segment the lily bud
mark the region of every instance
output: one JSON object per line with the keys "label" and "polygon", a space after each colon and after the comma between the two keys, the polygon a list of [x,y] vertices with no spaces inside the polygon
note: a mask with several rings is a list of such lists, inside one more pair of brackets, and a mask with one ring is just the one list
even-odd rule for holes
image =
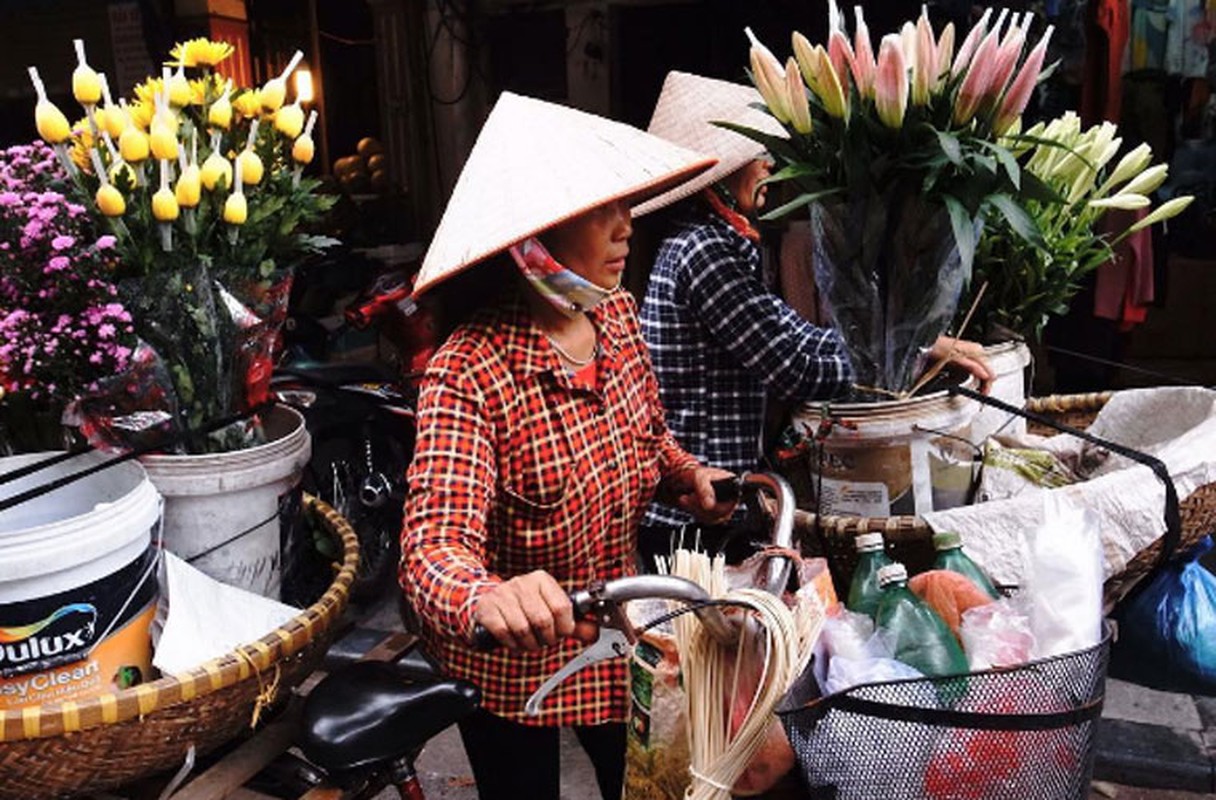
{"label": "lily bud", "polygon": [[1152,149],[1147,143],[1142,143],[1122,157],[1109,177],[1100,189],[1098,194],[1104,194],[1112,187],[1129,179],[1138,174],[1148,166],[1152,158]]}
{"label": "lily bud", "polygon": [[1121,189],[1119,193],[1150,194],[1162,185],[1168,175],[1168,164],[1158,164],[1144,171],[1134,178]]}
{"label": "lily bud", "polygon": [[286,137],[293,139],[299,136],[304,125],[305,117],[303,110],[298,102],[284,106],[276,113],[273,126]]}
{"label": "lily bud", "polygon": [[875,106],[880,120],[888,127],[894,129],[902,127],[909,91],[907,71],[900,37],[895,34],[887,34],[881,41],[877,62],[875,89]]}
{"label": "lily bud", "polygon": [[1090,201],[1087,205],[1092,208],[1101,209],[1112,209],[1133,210],[1148,207],[1151,203],[1150,199],[1144,195],[1121,192],[1120,194],[1107,198],[1103,198]]}
{"label": "lily bud", "polygon": [[954,123],[960,125],[968,123],[974,117],[992,82],[993,71],[998,43],[994,32],[983,39],[958,90],[953,116]]}
{"label": "lily bud", "polygon": [[801,134],[809,134],[812,130],[812,121],[804,83],[796,60],[792,57],[787,60],[785,75],[786,85],[790,100],[791,123],[796,131]]}
{"label": "lily bud", "polygon": [[856,30],[855,30],[853,76],[860,95],[871,99],[874,95],[874,86],[876,70],[876,63],[867,26],[864,20],[862,8],[858,5],[855,9]]}
{"label": "lily bud", "polygon": [[955,41],[955,28],[952,22],[946,25],[938,41],[936,49],[936,70],[937,74],[934,80],[934,89],[938,89],[950,73]]}
{"label": "lily bud", "polygon": [[812,73],[814,77],[814,83],[808,82],[819,98],[829,116],[842,119],[847,117],[849,112],[848,99],[840,79],[836,72],[826,51],[820,45],[813,48],[812,61]]}
{"label": "lily bud", "polygon": [[101,86],[99,76],[86,62],[83,40],[75,39],[73,43],[77,54],[78,64],[72,75],[72,88],[75,99],[83,105],[96,105],[101,98]]}
{"label": "lily bud", "polygon": [[120,191],[109,183],[102,183],[95,194],[95,201],[99,210],[104,216],[113,218],[122,216],[126,209],[125,201]]}
{"label": "lily bud", "polygon": [[783,123],[790,122],[789,103],[783,70],[773,54],[752,35],[750,29],[745,30],[754,42],[750,51],[750,60],[753,74],[757,87],[773,116]]}
{"label": "lily bud", "polygon": [[951,77],[957,77],[968,67],[973,56],[986,35],[988,22],[991,15],[991,8],[988,8],[972,28],[960,47],[958,54],[951,67]]}
{"label": "lily bud", "polygon": [[842,87],[847,87],[848,76],[854,71],[855,55],[851,44],[841,31],[837,30],[830,33],[827,52],[831,65]]}
{"label": "lily bud", "polygon": [[148,158],[150,149],[150,144],[148,135],[134,125],[128,125],[119,137],[119,148],[122,159],[130,164],[137,164]]}
{"label": "lily bud", "polygon": [[200,179],[204,187],[209,191],[214,191],[222,180],[224,187],[230,188],[233,184],[233,169],[231,163],[217,151],[213,151],[205,160],[200,171]]}
{"label": "lily bud", "polygon": [[173,191],[166,186],[162,186],[153,195],[151,202],[153,217],[160,222],[171,222],[177,219],[179,215],[179,207],[178,202]]}
{"label": "lily bud", "polygon": [[913,66],[911,86],[911,101],[914,106],[923,106],[928,104],[931,92],[936,83],[937,72],[936,59],[936,48],[927,17],[923,12],[916,26],[914,36],[916,57]]}
{"label": "lily bud", "polygon": [[1130,234],[1147,227],[1175,216],[1187,208],[1195,198],[1191,194],[1171,199],[1132,225],[1125,233]]}
{"label": "lily bud", "polygon": [[1004,134],[1016,119],[1020,118],[1038,81],[1049,41],[1055,26],[1049,26],[1026,60],[1017,76],[1005,96],[993,125],[994,131],[998,134]]}
{"label": "lily bud", "polygon": [[189,164],[181,173],[175,187],[175,197],[178,205],[184,208],[195,208],[201,200],[201,170],[197,164]]}
{"label": "lily bud", "polygon": [[243,183],[252,186],[261,182],[264,172],[264,166],[261,158],[251,149],[245,149],[237,156],[237,170]]}

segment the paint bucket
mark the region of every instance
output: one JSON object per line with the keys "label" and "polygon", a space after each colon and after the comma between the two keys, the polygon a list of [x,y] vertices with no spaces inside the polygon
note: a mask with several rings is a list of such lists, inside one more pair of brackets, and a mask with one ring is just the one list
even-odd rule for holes
{"label": "paint bucket", "polygon": [[204,573],[220,581],[268,597],[279,599],[281,586],[281,510],[295,508],[289,501],[298,489],[303,471],[311,455],[311,440],[300,413],[286,406],[277,406],[262,417],[267,442],[259,446],[215,454],[142,456],[141,462],[154,486],[165,497],[164,540],[166,548]]}
{"label": "paint bucket", "polygon": [[[160,517],[160,497],[137,462],[122,463],[0,512],[0,686],[0,709],[6,710],[48,703],[78,701],[143,682],[152,671],[149,627],[156,610],[155,550],[150,545]],[[102,462],[101,454],[87,454],[0,486],[0,498],[7,498]],[[54,453],[37,453],[0,459],[0,475],[47,458]]]}
{"label": "paint bucket", "polygon": [[971,487],[976,453],[968,438],[970,424],[980,404],[962,397],[951,397],[944,391],[910,399],[864,403],[807,403],[792,414],[792,424],[805,439],[814,440],[825,418],[830,422],[821,447],[814,447],[809,461],[811,490],[820,495],[814,507],[820,514],[877,517],[915,515],[965,504]]}
{"label": "paint bucket", "polygon": [[[984,347],[984,354],[989,366],[995,377],[989,390],[989,396],[1019,408],[1026,406],[1026,368],[1032,363],[1032,354],[1026,344],[1021,342],[1008,342]],[[978,445],[982,445],[985,439],[993,435],[1025,436],[1027,430],[1025,418],[988,406],[983,406],[971,424],[971,440]]]}

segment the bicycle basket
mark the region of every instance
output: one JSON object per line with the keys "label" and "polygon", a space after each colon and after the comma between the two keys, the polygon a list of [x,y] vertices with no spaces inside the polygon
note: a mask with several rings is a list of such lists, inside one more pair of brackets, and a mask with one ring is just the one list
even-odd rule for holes
{"label": "bicycle basket", "polygon": [[1088,797],[1097,719],[1101,713],[1110,640],[1109,630],[1101,643],[1091,648],[1014,667],[975,672],[955,677],[906,680],[861,685],[821,698],[811,667],[804,672],[777,709],[813,800],[1083,800]]}

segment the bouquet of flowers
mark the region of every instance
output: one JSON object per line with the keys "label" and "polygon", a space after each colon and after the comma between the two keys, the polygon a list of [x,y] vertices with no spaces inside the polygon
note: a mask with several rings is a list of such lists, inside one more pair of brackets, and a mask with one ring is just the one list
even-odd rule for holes
{"label": "bouquet of flowers", "polygon": [[[301,174],[313,157],[315,112],[307,119],[299,102],[286,103],[286,79],[302,57],[298,51],[286,69],[259,89],[237,87],[214,69],[233,51],[229,44],[198,39],[176,45],[160,77],[150,77],[115,103],[106,80],[88,65],[82,41],[75,41],[78,64],[72,76],[73,94],[86,114],[75,126],[48,100],[36,67],[29,74],[39,96],[34,116],[39,134],[53,149],[69,179],[71,197],[112,241],[113,278],[140,340],[146,344],[137,375],[117,376],[77,406],[75,417],[97,443],[126,446],[151,432],[184,433],[259,405],[266,397],[278,331],[284,319],[292,266],[335,242],[305,231],[334,201],[316,192],[320,183]],[[260,427],[255,423],[227,427],[191,447],[203,450],[228,450],[259,443]]]}
{"label": "bouquet of flowers", "polygon": [[798,191],[796,198],[767,215],[772,218],[809,206],[813,226],[816,281],[848,349],[860,385],[888,394],[906,393],[922,366],[923,353],[950,323],[970,273],[983,216],[991,210],[1004,219],[1011,230],[1033,243],[1041,240],[1023,199],[1046,190],[1026,174],[1000,138],[1014,132],[1041,72],[1051,27],[1031,46],[1032,14],[985,13],[956,49],[952,24],[935,34],[926,15],[881,39],[876,56],[861,8],[857,8],[852,39],[847,35],[843,16],[830,0],[828,46],[812,45],[800,32],[792,35],[793,56],[783,66],[768,48],[752,37],[751,75],[769,111],[788,130],[788,140],[743,128],[733,128],[765,144],[781,168],[770,180],[792,182]]}
{"label": "bouquet of flowers", "polygon": [[64,405],[82,395],[97,390],[102,380],[127,368],[136,343],[130,315],[117,298],[118,290],[110,278],[116,261],[115,236],[98,234],[91,228],[85,208],[64,196],[66,177],[49,148],[39,142],[0,150],[0,411],[0,453],[60,448],[66,443],[60,421]]}
{"label": "bouquet of flowers", "polygon": [[[1115,126],[1108,122],[1083,130],[1076,114],[1069,112],[1054,120],[1033,126],[1008,144],[1016,150],[1022,169],[1050,187],[1055,194],[1027,200],[1026,207],[1042,235],[1042,246],[1033,245],[1015,234],[1003,218],[990,220],[979,242],[973,284],[987,286],[977,306],[977,318],[986,321],[989,339],[1038,338],[1051,315],[1063,314],[1080,287],[1081,279],[1111,259],[1113,246],[1135,232],[1181,213],[1194,199],[1190,195],[1174,197],[1152,211],[1150,196],[1169,176],[1166,164],[1152,165],[1152,149],[1145,143],[1131,150],[1108,169],[1122,143]],[[1146,210],[1139,219],[1109,212]]]}

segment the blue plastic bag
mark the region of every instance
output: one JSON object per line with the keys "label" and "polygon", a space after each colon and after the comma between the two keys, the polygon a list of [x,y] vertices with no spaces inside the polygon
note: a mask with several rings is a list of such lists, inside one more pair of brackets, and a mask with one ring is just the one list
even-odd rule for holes
{"label": "blue plastic bag", "polygon": [[1214,548],[1211,536],[1205,538],[1183,558],[1167,566],[1155,577],[1147,588],[1117,610],[1115,616],[1119,623],[1119,638],[1112,650],[1110,675],[1153,688],[1191,693],[1216,694],[1216,576],[1199,561]]}

